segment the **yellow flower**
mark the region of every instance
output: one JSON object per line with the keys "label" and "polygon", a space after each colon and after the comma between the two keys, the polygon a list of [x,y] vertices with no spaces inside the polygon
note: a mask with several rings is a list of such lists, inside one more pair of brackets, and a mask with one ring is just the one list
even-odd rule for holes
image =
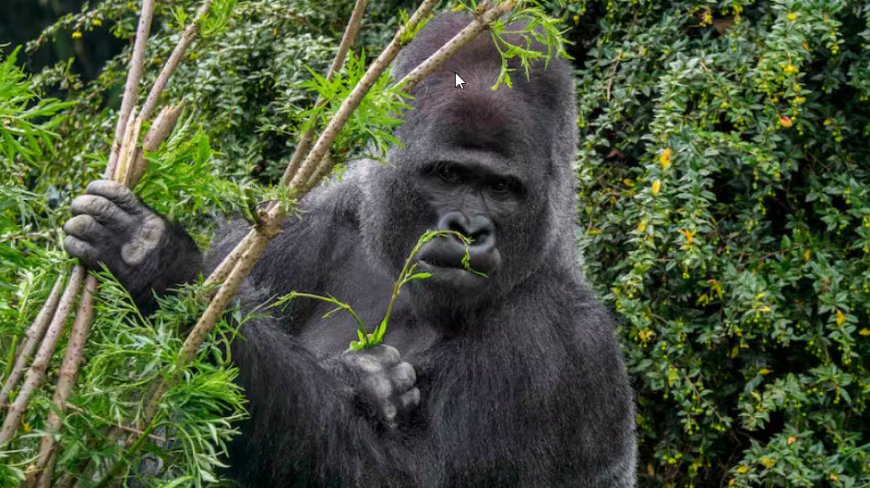
{"label": "yellow flower", "polygon": [[696,232],[696,231],[692,230],[688,230],[680,229],[677,232],[684,236],[686,240],[685,246],[689,246],[693,243],[693,239]]}
{"label": "yellow flower", "polygon": [[659,158],[660,165],[662,170],[666,170],[671,164],[672,152],[670,148],[666,148],[661,154]]}
{"label": "yellow flower", "polygon": [[786,75],[794,75],[798,73],[799,69],[794,65],[790,63],[788,63],[783,67],[783,71],[784,71]]}
{"label": "yellow flower", "polygon": [[638,337],[644,342],[648,342],[651,338],[653,336],[653,332],[650,329],[646,328],[644,329],[638,333]]}
{"label": "yellow flower", "polygon": [[80,31],[76,31],[71,34],[72,39],[79,39],[82,37],[82,33]]}
{"label": "yellow flower", "polygon": [[870,336],[870,329],[866,328],[862,328],[859,332],[859,335],[864,336]]}
{"label": "yellow flower", "polygon": [[748,466],[742,465],[737,468],[737,472],[741,474],[744,474],[748,472],[749,470]]}
{"label": "yellow flower", "polygon": [[637,225],[637,229],[639,232],[643,232],[646,230],[647,226],[647,225],[646,221],[642,221]]}
{"label": "yellow flower", "polygon": [[838,481],[839,479],[837,474],[833,473],[832,472],[829,476],[829,479],[832,481]]}
{"label": "yellow flower", "polygon": [[793,120],[789,117],[784,115],[780,117],[779,121],[780,125],[786,128],[789,128],[793,126]]}
{"label": "yellow flower", "polygon": [[655,196],[660,192],[661,186],[661,181],[659,180],[655,180],[652,185],[652,195]]}
{"label": "yellow flower", "polygon": [[792,13],[787,14],[787,19],[791,21],[793,21],[797,19],[798,18],[798,14],[794,12],[790,12]]}
{"label": "yellow flower", "polygon": [[805,250],[803,254],[803,257],[806,263],[807,262],[811,259],[812,254],[810,250]]}
{"label": "yellow flower", "polygon": [[842,325],[845,321],[845,317],[844,313],[840,310],[838,309],[836,313],[836,319],[835,319],[838,326]]}
{"label": "yellow flower", "polygon": [[702,15],[700,26],[704,26],[712,24],[713,18],[712,14],[710,10],[706,10]]}
{"label": "yellow flower", "polygon": [[768,469],[772,467],[775,463],[773,460],[767,457],[760,458],[760,462]]}
{"label": "yellow flower", "polygon": [[798,440],[796,436],[790,436],[787,440],[787,444],[790,445],[791,445]]}

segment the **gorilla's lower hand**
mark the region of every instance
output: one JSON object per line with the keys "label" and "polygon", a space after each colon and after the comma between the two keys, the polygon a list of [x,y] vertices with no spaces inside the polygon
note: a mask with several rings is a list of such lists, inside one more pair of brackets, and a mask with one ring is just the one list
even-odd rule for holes
{"label": "gorilla's lower hand", "polygon": [[397,428],[400,419],[412,412],[420,404],[420,391],[415,387],[416,379],[415,369],[408,363],[401,361],[400,353],[393,347],[382,344],[372,348],[358,351],[347,350],[339,358],[342,372],[352,389],[354,397],[370,415],[381,421],[390,428]]}
{"label": "gorilla's lower hand", "polygon": [[115,276],[135,298],[150,294],[150,290],[175,259],[161,254],[178,254],[170,250],[180,246],[175,241],[169,222],[140,201],[127,187],[111,180],[97,180],[87,186],[86,193],[74,199],[71,204],[72,217],[64,226],[66,237],[63,244],[69,254],[80,259],[86,266],[93,269],[104,263]]}

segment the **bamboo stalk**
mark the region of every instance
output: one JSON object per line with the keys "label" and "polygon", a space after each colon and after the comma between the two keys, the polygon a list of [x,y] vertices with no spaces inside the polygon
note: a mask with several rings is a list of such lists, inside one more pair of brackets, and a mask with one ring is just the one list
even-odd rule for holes
{"label": "bamboo stalk", "polygon": [[55,408],[49,412],[45,427],[48,434],[42,437],[39,453],[36,463],[36,472],[41,472],[38,486],[49,486],[52,476],[56,453],[55,448],[57,441],[55,434],[61,430],[61,416],[65,409],[67,400],[75,383],[78,373],[78,368],[82,359],[84,348],[93,320],[94,312],[93,301],[97,286],[97,281],[93,275],[88,275],[73,325],[65,355],[59,371],[59,377],[53,400]]}
{"label": "bamboo stalk", "polygon": [[10,374],[0,391],[0,408],[8,403],[11,393],[17,385],[27,368],[27,364],[30,360],[36,347],[42,339],[49,324],[54,314],[61,295],[64,277],[59,275],[48,297],[34,320],[28,329],[25,338]]}
{"label": "bamboo stalk", "polygon": [[60,301],[33,362],[25,377],[24,383],[11,406],[0,431],[0,447],[4,446],[12,440],[32,395],[41,384],[44,379],[46,372],[67,318],[72,308],[85,274],[84,268],[77,266],[70,277],[69,283]]}
{"label": "bamboo stalk", "polygon": [[130,69],[126,80],[124,93],[115,132],[112,146],[106,170],[104,174],[106,178],[110,178],[114,175],[116,163],[118,158],[124,133],[137,96],[144,65],[144,54],[150,32],[151,23],[156,0],[142,0],[142,6],[134,44],[134,48],[130,63]]}
{"label": "bamboo stalk", "polygon": [[[14,436],[21,418],[26,410],[31,395],[44,379],[46,369],[58,342],[60,330],[57,337],[49,336],[55,324],[61,329],[67,317],[71,303],[79,293],[86,270],[80,263],[73,268],[70,279],[63,293],[63,297],[39,348],[37,357],[27,374],[24,385],[13,403],[0,431],[0,447],[9,442]],[[155,0],[143,0],[131,62],[126,82],[111,152],[104,173],[104,178],[112,178],[115,173],[124,135],[128,128],[136,99],[144,65],[144,54],[153,15]],[[69,305],[65,310],[63,305]],[[41,358],[42,362],[37,363]]]}
{"label": "bamboo stalk", "polygon": [[488,28],[496,20],[513,9],[518,0],[510,0],[499,4],[474,16],[471,22],[424,61],[417,66],[395,85],[407,92],[414,88],[418,83],[430,75],[448,59],[479,34]]}
{"label": "bamboo stalk", "polygon": [[223,282],[233,269],[238,261],[250,245],[255,234],[249,232],[221,262],[212,272],[205,281],[206,286],[213,284]]}

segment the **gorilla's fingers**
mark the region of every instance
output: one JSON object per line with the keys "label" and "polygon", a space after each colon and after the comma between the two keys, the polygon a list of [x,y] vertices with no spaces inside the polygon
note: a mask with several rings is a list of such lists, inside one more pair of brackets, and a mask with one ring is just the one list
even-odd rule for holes
{"label": "gorilla's fingers", "polygon": [[382,376],[376,375],[369,376],[364,382],[363,387],[367,394],[379,400],[388,399],[392,393],[392,389],[390,381]]}
{"label": "gorilla's fingers", "polygon": [[98,267],[100,262],[99,257],[98,259],[99,254],[96,248],[86,242],[71,235],[67,235],[64,240],[64,248],[70,255],[79,259],[84,263],[86,267],[93,269]]}
{"label": "gorilla's fingers", "polygon": [[413,387],[416,381],[416,375],[413,366],[406,362],[402,362],[393,368],[391,372],[391,378],[396,389],[400,392],[404,392]]}
{"label": "gorilla's fingers", "polygon": [[88,185],[86,189],[87,193],[104,197],[128,212],[138,211],[142,206],[135,194],[125,186],[117,182],[110,180],[95,180]]}
{"label": "gorilla's fingers", "polygon": [[398,350],[391,346],[385,344],[381,344],[368,350],[367,353],[376,358],[387,368],[392,367],[399,363],[401,356]]}
{"label": "gorilla's fingers", "polygon": [[109,200],[101,196],[89,194],[85,194],[74,199],[71,204],[71,210],[74,215],[84,214],[93,216],[99,223],[113,227],[129,228],[132,223],[131,217],[119,207]]}
{"label": "gorilla's fingers", "polygon": [[347,365],[351,365],[366,373],[376,373],[382,370],[384,367],[377,358],[367,354],[355,351],[344,351],[342,359]]}
{"label": "gorilla's fingers", "polygon": [[82,214],[73,217],[66,222],[63,227],[64,232],[70,236],[73,236],[81,240],[89,242],[97,242],[106,236],[106,229],[96,221],[91,215],[86,214]]}
{"label": "gorilla's fingers", "polygon": [[403,411],[406,411],[415,408],[419,405],[421,399],[421,395],[419,389],[415,387],[400,396],[398,400],[398,404]]}

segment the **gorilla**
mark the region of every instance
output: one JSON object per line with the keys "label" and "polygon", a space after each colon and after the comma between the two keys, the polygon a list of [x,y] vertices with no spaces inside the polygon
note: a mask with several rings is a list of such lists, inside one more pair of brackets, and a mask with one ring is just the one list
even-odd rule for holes
{"label": "gorilla", "polygon": [[[513,88],[491,89],[499,73],[500,56],[488,33],[483,33],[414,90],[412,103],[395,135],[403,144],[387,152],[388,165],[366,160],[352,163],[350,172],[301,200],[302,216],[289,218],[243,286],[239,299],[248,308],[292,291],[330,294],[352,305],[367,323],[378,323],[386,310],[394,280],[419,236],[428,229],[454,230],[468,237],[471,267],[485,276],[469,272],[461,263],[466,247],[455,238],[438,238],[427,243],[414,259],[431,278],[410,283],[395,305],[386,344],[362,351],[346,350],[356,328],[350,317],[322,315],[331,308],[320,301],[296,299],[287,309],[246,323],[231,349],[251,414],[230,446],[229,475],[243,486],[531,486],[634,487],[636,456],[633,400],[610,316],[581,278],[575,245],[573,161],[577,142],[574,84],[569,63],[559,60],[534,65],[529,76],[515,75]],[[109,181],[95,181],[71,203],[73,218],[66,223],[65,249],[91,268],[105,263],[144,309],[158,295],[213,269],[250,228],[242,219],[222,225],[209,252],[203,257],[183,229],[152,210],[125,187]],[[397,78],[404,75],[470,22],[467,14],[449,13],[432,20],[402,52],[392,68]],[[467,82],[462,90],[454,87],[455,72]]]}

